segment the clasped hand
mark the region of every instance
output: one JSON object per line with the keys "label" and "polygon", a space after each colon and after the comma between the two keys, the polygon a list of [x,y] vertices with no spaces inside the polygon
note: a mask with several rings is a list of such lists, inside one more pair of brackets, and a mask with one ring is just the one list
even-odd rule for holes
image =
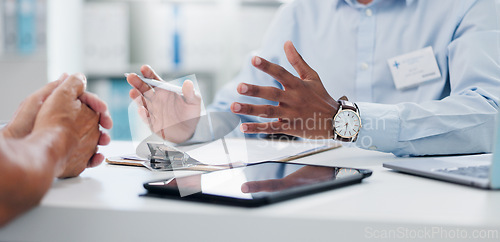
{"label": "clasped hand", "polygon": [[[7,139],[26,139],[25,145],[33,144],[35,148],[43,150],[41,147],[45,145],[48,149],[49,155],[46,159],[56,161],[54,175],[60,178],[64,178],[78,176],[86,167],[94,167],[100,164],[104,158],[103,154],[98,154],[98,145],[107,145],[110,141],[109,135],[99,130],[99,125],[108,130],[112,127],[112,121],[107,109],[107,105],[95,95],[85,91],[86,79],[84,75],[80,74],[70,75],[64,74],[56,81],[50,83],[30,96],[22,103],[11,121],[5,128],[1,130],[0,135]],[[32,152],[26,147],[18,147],[21,153]],[[38,159],[42,159],[39,154],[34,154]]]}

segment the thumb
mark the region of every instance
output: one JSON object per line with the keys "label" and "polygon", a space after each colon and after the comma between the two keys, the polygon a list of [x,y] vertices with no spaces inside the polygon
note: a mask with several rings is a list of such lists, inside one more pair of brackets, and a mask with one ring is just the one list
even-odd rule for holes
{"label": "thumb", "polygon": [[59,97],[63,97],[67,98],[71,100],[75,100],[84,94],[86,87],[86,78],[83,74],[79,73],[70,76],[59,85],[54,92],[54,96]]}
{"label": "thumb", "polygon": [[33,127],[35,122],[36,117],[42,105],[48,97],[49,97],[62,81],[62,79],[67,77],[63,75],[58,81],[52,82],[46,85],[41,89],[37,91],[26,99],[23,102],[14,115],[12,120],[7,126],[4,133],[11,137],[21,138],[31,133]]}
{"label": "thumb", "polygon": [[194,104],[196,101],[196,96],[193,83],[191,80],[187,80],[183,83],[182,90],[186,103],[190,104]]}
{"label": "thumb", "polygon": [[300,55],[291,41],[287,41],[284,46],[285,53],[287,58],[289,62],[297,72],[302,80],[309,79],[315,80],[319,80],[319,76],[318,75],[304,60],[301,55]]}

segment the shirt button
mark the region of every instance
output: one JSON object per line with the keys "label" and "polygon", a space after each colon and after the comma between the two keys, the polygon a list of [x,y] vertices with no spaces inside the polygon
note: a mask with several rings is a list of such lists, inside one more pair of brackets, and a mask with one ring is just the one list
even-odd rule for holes
{"label": "shirt button", "polygon": [[370,17],[374,14],[373,13],[371,9],[366,9],[365,13],[366,15],[366,16]]}
{"label": "shirt button", "polygon": [[369,65],[366,63],[362,63],[361,65],[361,69],[365,71],[369,68]]}

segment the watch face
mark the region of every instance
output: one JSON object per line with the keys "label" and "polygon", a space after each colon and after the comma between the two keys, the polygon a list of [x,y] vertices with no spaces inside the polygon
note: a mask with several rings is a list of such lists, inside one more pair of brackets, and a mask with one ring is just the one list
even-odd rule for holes
{"label": "watch face", "polygon": [[350,110],[343,110],[335,116],[334,120],[334,124],[335,132],[340,136],[343,138],[351,138],[357,135],[361,127],[360,119],[358,115],[354,111]]}

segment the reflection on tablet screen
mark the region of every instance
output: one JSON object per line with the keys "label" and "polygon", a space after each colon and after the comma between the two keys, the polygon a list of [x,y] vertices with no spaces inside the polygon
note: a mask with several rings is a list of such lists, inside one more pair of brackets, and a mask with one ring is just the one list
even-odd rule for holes
{"label": "reflection on tablet screen", "polygon": [[356,169],[343,168],[337,167],[327,167],[281,163],[264,163],[256,165],[214,172],[206,174],[171,179],[166,181],[160,182],[149,183],[150,186],[155,186],[167,188],[178,191],[184,189],[180,194],[191,194],[199,192],[206,194],[243,199],[256,199],[262,197],[271,193],[275,193],[289,189],[321,183],[357,175],[359,176],[360,171]]}

